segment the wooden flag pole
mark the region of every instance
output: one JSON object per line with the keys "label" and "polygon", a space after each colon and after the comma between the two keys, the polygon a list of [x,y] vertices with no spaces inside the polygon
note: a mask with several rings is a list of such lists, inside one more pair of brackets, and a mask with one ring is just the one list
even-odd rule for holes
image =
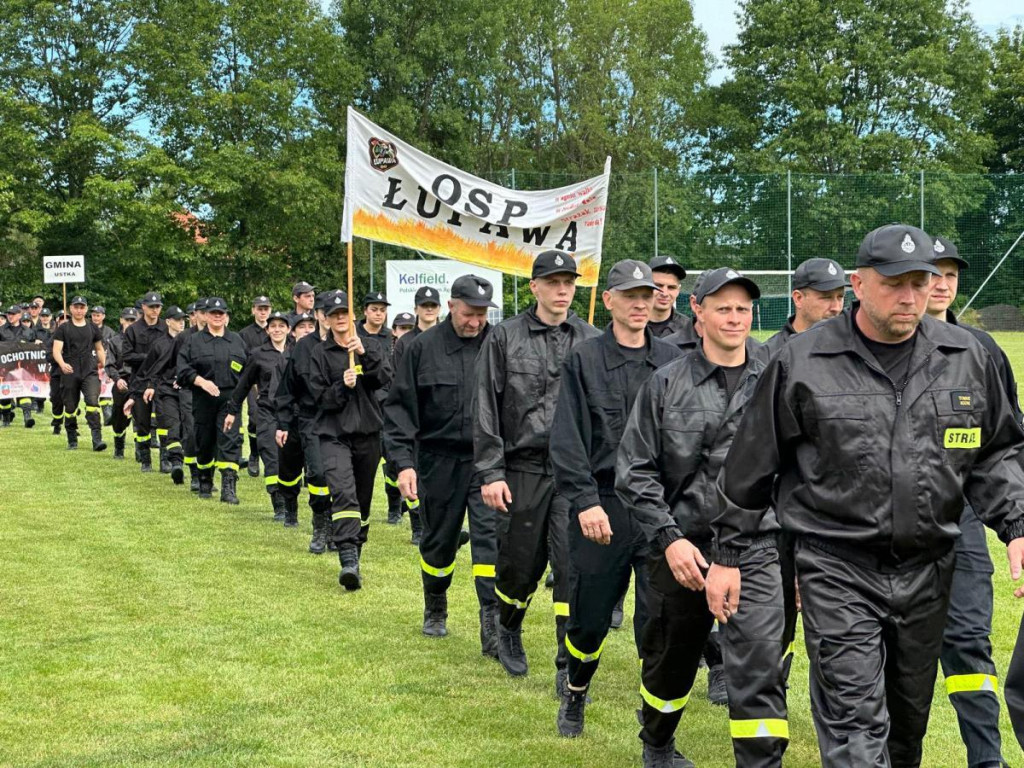
{"label": "wooden flag pole", "polygon": [[[349,340],[356,334],[353,307],[354,300],[353,291],[353,251],[351,238],[347,244],[347,289],[349,305],[348,309],[349,317],[349,330],[348,328]],[[355,357],[355,352],[349,351],[349,368],[356,368]]]}
{"label": "wooden flag pole", "polygon": [[66,283],[62,283],[63,295],[63,309],[65,318],[69,317],[68,316],[66,289]]}
{"label": "wooden flag pole", "polygon": [[589,305],[588,323],[593,325],[594,315],[595,311],[596,297],[596,293],[597,287],[596,285],[592,287]]}

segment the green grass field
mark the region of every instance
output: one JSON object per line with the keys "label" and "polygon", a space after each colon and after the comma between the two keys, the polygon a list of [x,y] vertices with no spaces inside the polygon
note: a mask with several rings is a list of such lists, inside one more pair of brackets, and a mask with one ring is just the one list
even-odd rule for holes
{"label": "green grass field", "polygon": [[[365,589],[346,595],[337,584],[337,559],[308,555],[309,521],[304,497],[299,531],[272,524],[262,480],[240,479],[238,507],[200,501],[159,474],[142,475],[131,458],[121,463],[83,448],[70,455],[42,423],[32,431],[14,427],[0,431],[0,507],[4,528],[0,553],[0,766],[466,766],[639,766],[636,719],[638,671],[629,628],[614,633],[606,646],[582,740],[568,741],[556,737],[553,686],[554,644],[550,594],[541,589],[527,620],[525,638],[531,662],[530,677],[512,682],[495,662],[480,656],[468,551],[459,553],[447,640],[430,640],[419,634],[422,607],[418,562],[407,525],[385,526],[382,485],[364,558]],[[732,765],[726,711],[707,704],[702,671],[678,735],[680,747],[702,767]],[[805,658],[799,654],[791,681],[789,766],[817,766],[818,758],[807,699]],[[939,678],[923,764],[944,768],[967,764],[955,720]],[[1013,602],[1002,547],[991,537],[996,573],[995,649],[998,668],[1005,671],[1017,632],[1021,606]],[[1024,376],[1024,335],[999,337]],[[1013,766],[1024,763],[1003,711],[1004,755]]]}

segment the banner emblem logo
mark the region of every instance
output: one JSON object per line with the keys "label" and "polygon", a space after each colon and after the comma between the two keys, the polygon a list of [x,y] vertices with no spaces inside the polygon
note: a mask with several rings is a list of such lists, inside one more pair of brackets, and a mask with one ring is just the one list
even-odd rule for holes
{"label": "banner emblem logo", "polygon": [[386,172],[392,168],[396,167],[399,163],[397,155],[397,147],[394,143],[377,138],[371,137],[369,141],[369,146],[370,166],[374,169],[381,172]]}
{"label": "banner emblem logo", "polygon": [[944,245],[937,239],[934,244],[934,250],[938,253],[944,253],[945,249]]}

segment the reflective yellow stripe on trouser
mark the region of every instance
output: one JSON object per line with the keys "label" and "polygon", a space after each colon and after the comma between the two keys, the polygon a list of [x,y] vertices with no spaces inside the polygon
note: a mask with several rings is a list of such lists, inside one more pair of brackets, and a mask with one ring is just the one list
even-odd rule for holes
{"label": "reflective yellow stripe on trouser", "polygon": [[765,738],[776,738],[789,739],[788,720],[767,718],[765,719],[730,720],[730,735],[734,739]]}
{"label": "reflective yellow stripe on trouser", "polygon": [[201,470],[210,469],[214,467],[216,462],[212,461],[206,464],[201,464],[197,462],[197,469]]}
{"label": "reflective yellow stripe on trouser", "polygon": [[279,477],[276,475],[265,475],[264,479],[266,486],[274,485],[279,483]]}
{"label": "reflective yellow stripe on trouser", "polygon": [[328,487],[317,486],[310,484],[307,488],[310,495],[319,496],[328,496],[330,495]]}
{"label": "reflective yellow stripe on trouser", "polygon": [[475,578],[495,578],[496,574],[496,566],[493,564],[474,564],[472,567],[472,573]]}
{"label": "reflective yellow stripe on trouser", "polygon": [[397,480],[393,480],[384,473],[383,477],[385,485],[396,488],[398,488],[398,484]]}
{"label": "reflective yellow stripe on trouser", "polygon": [[998,693],[998,678],[994,675],[978,673],[976,674],[952,675],[946,678],[946,685],[947,695],[952,695],[958,693],[985,692]]}
{"label": "reflective yellow stripe on trouser", "polygon": [[686,707],[690,693],[688,692],[683,696],[675,699],[665,700],[653,695],[641,683],[640,692],[642,697],[647,704],[658,711],[666,714],[680,711]]}
{"label": "reflective yellow stripe on trouser", "polygon": [[585,653],[577,649],[571,642],[567,635],[565,641],[566,650],[573,656],[584,663],[596,662],[600,657],[603,651],[607,638],[604,640],[596,651],[592,653]]}
{"label": "reflective yellow stripe on trouser", "polygon": [[438,578],[444,578],[452,574],[457,563],[453,562],[448,566],[441,568],[436,568],[430,565],[421,557],[420,563],[423,571],[428,574]]}
{"label": "reflective yellow stripe on trouser", "polygon": [[525,611],[529,606],[533,596],[532,592],[523,602],[506,595],[496,588],[495,591],[496,596],[504,602],[517,608]]}
{"label": "reflective yellow stripe on trouser", "polygon": [[568,617],[570,614],[568,602],[557,602],[553,602],[553,612],[556,617]]}
{"label": "reflective yellow stripe on trouser", "polygon": [[283,486],[288,487],[293,487],[299,484],[303,478],[303,474],[301,472],[297,477],[290,481],[286,481],[279,478],[280,477],[275,478],[278,483]]}
{"label": "reflective yellow stripe on trouser", "polygon": [[331,520],[334,521],[345,519],[361,519],[361,514],[359,510],[342,510],[337,512],[333,512],[331,516]]}
{"label": "reflective yellow stripe on trouser", "polygon": [[218,469],[225,470],[233,470],[237,472],[239,469],[239,464],[232,462],[218,461],[214,463]]}

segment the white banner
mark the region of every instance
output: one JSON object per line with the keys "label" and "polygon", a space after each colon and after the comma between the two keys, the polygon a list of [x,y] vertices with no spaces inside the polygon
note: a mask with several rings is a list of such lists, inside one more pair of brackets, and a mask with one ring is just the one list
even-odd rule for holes
{"label": "white banner", "polygon": [[349,107],[342,242],[357,237],[393,244],[514,275],[530,277],[533,259],[544,250],[559,249],[575,256],[582,286],[597,285],[610,175],[610,157],[602,175],[580,183],[553,190],[527,192],[507,189],[479,178],[433,158],[387,132]]}
{"label": "white banner", "polygon": [[434,260],[387,260],[386,265],[386,290],[387,300],[391,305],[388,309],[389,325],[398,313],[405,312],[413,313],[415,292],[421,287],[436,289],[442,317],[447,314],[447,303],[450,298],[451,286],[458,277],[467,274],[472,274],[490,281],[494,289],[492,300],[499,308],[488,310],[488,321],[494,324],[501,321],[503,313],[502,272],[480,267],[472,267],[452,260],[438,259]]}
{"label": "white banner", "polygon": [[76,283],[85,283],[85,263],[83,255],[66,255],[62,256],[43,256],[43,284]]}

